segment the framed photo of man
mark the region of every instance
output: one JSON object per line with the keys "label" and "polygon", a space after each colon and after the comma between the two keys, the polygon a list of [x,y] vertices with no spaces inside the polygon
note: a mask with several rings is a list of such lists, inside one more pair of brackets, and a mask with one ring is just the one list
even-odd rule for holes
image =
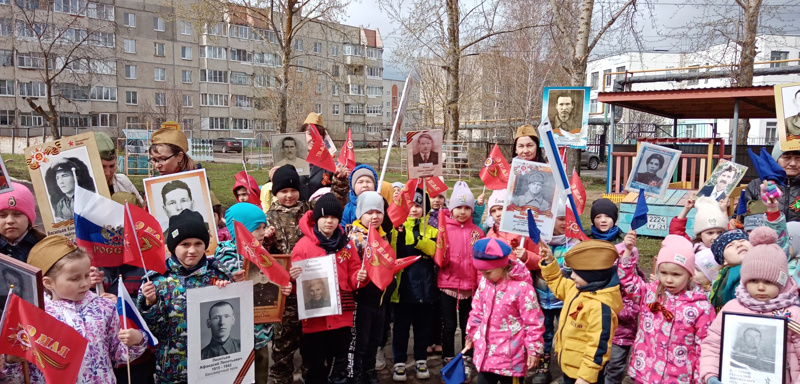
{"label": "framed photo of man", "polygon": [[[786,362],[787,319],[783,317],[730,313],[723,313],[722,338],[720,345],[720,381],[727,384],[762,383],[783,383],[788,368]],[[783,278],[792,279],[788,275]]]}
{"label": "framed photo of man", "polygon": [[555,141],[557,146],[568,146],[574,148],[586,149],[587,143],[590,100],[590,87],[545,87],[543,95],[542,120],[546,117],[550,120]]}
{"label": "framed photo of man", "polygon": [[627,181],[626,190],[636,192],[643,190],[647,196],[655,196],[660,198],[664,197],[674,171],[680,158],[681,151],[664,147],[649,143],[641,143],[638,150],[631,173]]}
{"label": "framed photo of man", "polygon": [[719,164],[715,167],[709,179],[699,191],[696,195],[697,197],[706,196],[713,198],[717,201],[730,197],[733,191],[744,176],[745,172],[747,171],[748,167],[732,162],[725,160],[720,160]]}
{"label": "framed photo of man", "polygon": [[777,121],[777,129],[780,142],[780,148],[784,151],[793,151],[800,150],[800,82],[791,84],[775,85],[774,90]]}
{"label": "framed photo of man", "polygon": [[537,226],[541,232],[541,238],[545,240],[551,239],[555,222],[555,216],[552,204],[559,199],[552,169],[549,165],[517,159],[513,159],[511,165],[511,172],[505,196],[512,196],[505,199],[504,207],[500,223],[500,231],[518,234],[525,237],[529,236],[527,211],[531,210]]}
{"label": "framed photo of man", "polygon": [[234,383],[240,374],[244,375],[244,383],[254,382],[254,370],[252,361],[247,358],[254,353],[252,281],[245,281],[231,284],[224,288],[213,286],[191,289],[186,292],[187,345],[188,355],[187,367],[189,384]]}
{"label": "framed photo of man", "polygon": [[318,317],[342,314],[342,309],[338,281],[335,254],[328,255],[292,262],[292,266],[302,267],[302,272],[296,280],[297,288],[298,311],[299,319]]}
{"label": "framed photo of man", "polygon": [[407,147],[408,179],[437,176],[442,176],[443,168],[442,150],[443,146],[443,130],[428,130],[426,131],[416,131],[407,133]]}
{"label": "framed photo of man", "polygon": [[75,192],[77,185],[106,197],[110,197],[96,143],[94,134],[90,132],[25,148],[24,152],[44,228],[48,235],[58,234],[74,238],[74,225],[73,221]]}
{"label": "framed photo of man", "polygon": [[6,255],[0,254],[0,304],[5,310],[5,306],[11,286],[13,285],[13,293],[28,302],[44,310],[44,291],[42,283],[42,273],[40,269]]}
{"label": "framed photo of man", "polygon": [[295,132],[297,133],[279,134],[271,135],[270,140],[274,166],[282,166],[288,164],[293,165],[300,176],[309,175],[310,171],[310,166],[307,161],[308,149],[306,143],[306,135],[302,132]]}
{"label": "framed photo of man", "polygon": [[165,240],[169,225],[169,218],[176,215],[187,209],[198,212],[202,215],[210,234],[210,240],[206,255],[212,255],[216,248],[218,241],[211,200],[206,174],[204,169],[197,170],[143,179],[146,198],[150,213],[157,219],[162,227]]}
{"label": "framed photo of man", "polygon": [[[280,287],[269,279],[258,267],[253,265],[249,260],[245,259],[244,263],[247,279],[253,282],[254,318],[255,324],[278,323],[281,321],[283,315],[285,303],[285,296],[280,294]],[[272,255],[275,260],[288,271],[290,265],[291,255]]]}
{"label": "framed photo of man", "polygon": [[13,191],[13,187],[11,184],[11,180],[2,157],[0,157],[0,194]]}

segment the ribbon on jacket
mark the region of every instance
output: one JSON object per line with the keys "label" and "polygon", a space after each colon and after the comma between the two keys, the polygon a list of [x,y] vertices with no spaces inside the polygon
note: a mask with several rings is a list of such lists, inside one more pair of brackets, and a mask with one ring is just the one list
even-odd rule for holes
{"label": "ribbon on jacket", "polygon": [[651,311],[651,312],[655,314],[661,312],[661,313],[667,322],[672,322],[674,318],[674,316],[670,311],[665,308],[667,307],[662,306],[660,302],[654,302],[649,304],[648,303],[648,307]]}

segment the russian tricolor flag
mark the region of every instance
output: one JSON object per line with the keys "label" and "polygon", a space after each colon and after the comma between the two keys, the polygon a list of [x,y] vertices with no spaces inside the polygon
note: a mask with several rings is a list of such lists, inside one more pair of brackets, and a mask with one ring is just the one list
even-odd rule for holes
{"label": "russian tricolor flag", "polygon": [[158,340],[156,338],[151,332],[135,306],[124,285],[121,278],[119,279],[117,303],[117,312],[120,317],[121,329],[137,329],[147,336],[147,340],[148,346],[152,347],[158,344]]}
{"label": "russian tricolor flag", "polygon": [[98,267],[115,267],[123,264],[124,237],[124,206],[110,199],[76,185],[76,190],[74,202],[74,222],[77,244],[85,249],[92,257],[92,265]]}

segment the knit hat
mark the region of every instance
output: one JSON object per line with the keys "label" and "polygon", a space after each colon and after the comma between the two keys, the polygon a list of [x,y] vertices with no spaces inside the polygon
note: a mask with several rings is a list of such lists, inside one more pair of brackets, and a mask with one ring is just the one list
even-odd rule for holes
{"label": "knit hat", "polygon": [[509,264],[509,256],[512,250],[510,246],[503,241],[495,238],[485,238],[477,240],[473,246],[473,266],[478,270],[484,271],[503,267]]}
{"label": "knit hat", "polygon": [[537,146],[539,141],[539,135],[535,127],[529,124],[525,124],[517,128],[514,138],[515,140],[521,137],[527,137],[532,136],[536,137]]}
{"label": "knit hat", "polygon": [[337,218],[341,221],[343,214],[343,209],[341,204],[337,198],[332,193],[328,193],[319,198],[316,202],[313,209],[313,221],[316,223],[321,217],[328,216],[333,216]]}
{"label": "knit hat", "polygon": [[688,272],[691,277],[695,272],[695,256],[692,243],[683,236],[675,235],[668,235],[662,242],[660,251],[658,253],[656,263],[656,271],[661,263],[671,263],[676,264],[683,268]]}
{"label": "knit hat", "polygon": [[772,150],[771,154],[773,158],[773,159],[777,161],[779,157],[783,154],[783,152],[780,147],[780,141],[776,141]]}
{"label": "knit hat", "polygon": [[210,238],[209,231],[201,214],[195,211],[185,209],[180,214],[169,217],[169,226],[167,231],[166,242],[167,247],[170,253],[175,254],[175,248],[185,239],[194,238],[202,240],[207,248],[209,244]]}
{"label": "knit hat", "polygon": [[715,239],[712,244],[711,247],[716,263],[722,265],[724,262],[724,251],[727,246],[728,245],[735,240],[748,240],[748,236],[746,232],[737,229],[735,230],[730,230],[725,232]]}
{"label": "knit hat", "polygon": [[728,217],[720,210],[719,205],[716,200],[709,197],[704,196],[697,199],[695,203],[696,214],[694,220],[694,230],[695,236],[699,236],[701,232],[711,229],[719,228],[726,231],[727,227]]}
{"label": "knit hat", "polygon": [[116,160],[116,147],[110,137],[106,133],[102,132],[94,132],[97,148],[101,159],[108,161]]}
{"label": "knit hat", "polygon": [[461,206],[466,206],[474,210],[475,200],[474,195],[468,186],[466,182],[462,181],[457,181],[454,186],[451,195],[448,207],[452,210]]}
{"label": "knit hat", "polygon": [[596,270],[603,270],[611,268],[616,261],[619,255],[616,248],[612,243],[601,240],[588,240],[579,243],[573,247],[565,254],[564,258],[566,265],[575,270],[589,271]]}
{"label": "knit hat", "polygon": [[789,237],[789,242],[792,248],[793,252],[792,256],[800,254],[800,222],[793,222],[795,221],[786,223],[787,229],[787,234]]}
{"label": "knit hat", "polygon": [[769,227],[763,226],[752,231],[750,235],[750,240],[753,246],[745,255],[742,262],[741,271],[741,283],[745,284],[752,280],[757,279],[768,281],[782,287],[786,287],[789,278],[787,258],[785,253],[777,243],[778,237],[776,232]]}
{"label": "knit hat", "polygon": [[593,202],[591,209],[591,214],[590,214],[592,222],[594,222],[594,219],[600,214],[605,214],[612,218],[612,219],[616,225],[618,217],[618,209],[615,203],[609,199],[605,198],[601,198]]}
{"label": "knit hat", "polygon": [[50,268],[54,265],[64,256],[78,248],[76,244],[70,239],[62,235],[51,235],[46,237],[36,244],[31,250],[28,256],[27,263],[42,270],[42,276],[46,275]]}
{"label": "knit hat", "polygon": [[248,202],[242,202],[232,205],[225,213],[225,218],[226,226],[233,240],[236,241],[234,220],[241,223],[246,227],[248,231],[252,232],[258,228],[262,224],[267,224],[265,213],[257,206]]}
{"label": "knit hat", "polygon": [[316,126],[324,126],[323,120],[322,115],[314,112],[312,112],[307,115],[307,116],[303,124],[312,124]]}
{"label": "knit hat", "polygon": [[351,174],[350,179],[351,189],[356,182],[357,182],[360,177],[366,176],[370,178],[374,184],[376,184],[375,173],[371,166],[366,165],[357,169]]}
{"label": "knit hat", "polygon": [[151,144],[170,144],[175,145],[182,149],[184,153],[188,151],[188,141],[184,133],[177,129],[172,127],[165,127],[167,128],[162,128],[152,133],[151,138]]}
{"label": "knit hat", "polygon": [[[427,194],[423,192],[422,188],[416,188],[414,196],[413,203],[420,206],[424,208],[423,215],[429,213],[431,208],[430,199]],[[424,205],[423,203],[424,200]]]}
{"label": "knit hat", "polygon": [[503,190],[497,190],[493,191],[488,200],[487,207],[490,212],[493,206],[504,206],[505,202],[506,190],[502,189]]}
{"label": "knit hat", "polygon": [[370,211],[374,210],[378,210],[384,213],[384,200],[380,193],[372,191],[366,191],[357,197],[356,217],[360,219],[362,215]]}
{"label": "knit hat", "polygon": [[280,191],[287,188],[291,188],[300,191],[300,178],[297,171],[294,166],[290,164],[286,164],[277,169],[273,174],[272,183],[272,192],[274,196]]}
{"label": "knit hat", "polygon": [[0,211],[8,209],[19,211],[26,216],[32,225],[36,220],[35,201],[33,194],[25,185],[14,182],[9,183],[13,187],[12,191],[0,194]]}
{"label": "knit hat", "polygon": [[400,182],[394,182],[393,184],[392,182],[392,187],[395,188],[401,188],[401,190],[404,186],[404,184]]}
{"label": "knit hat", "polygon": [[715,280],[719,273],[721,265],[717,263],[714,257],[713,253],[710,248],[704,248],[695,254],[695,268],[699,270],[711,283]]}
{"label": "knit hat", "polygon": [[322,187],[315,192],[309,197],[309,201],[315,201],[319,200],[319,198],[326,194],[331,193],[331,188],[329,187]]}
{"label": "knit hat", "polygon": [[566,210],[567,202],[565,202],[563,198],[559,198],[559,199],[556,203],[556,213],[555,218],[561,217],[565,217],[566,215]]}

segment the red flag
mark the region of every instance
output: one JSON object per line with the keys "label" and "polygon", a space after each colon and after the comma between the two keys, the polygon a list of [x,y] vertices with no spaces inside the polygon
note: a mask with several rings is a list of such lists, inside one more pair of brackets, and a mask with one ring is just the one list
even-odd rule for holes
{"label": "red flag", "polygon": [[242,186],[245,186],[249,194],[249,198],[248,202],[260,207],[261,206],[259,185],[253,177],[248,174],[245,170],[238,172],[235,176],[234,193],[235,195],[235,189]]}
{"label": "red flag", "polygon": [[412,179],[405,184],[400,193],[397,200],[390,203],[388,208],[387,213],[394,226],[397,227],[403,224],[407,218],[410,210],[411,204],[413,204],[414,195],[419,183],[420,179]]}
{"label": "red flag", "polygon": [[578,239],[582,241],[589,240],[589,239],[584,232],[580,230],[580,226],[577,224],[575,216],[571,209],[568,205],[566,209],[565,232],[566,237]]}
{"label": "red flag", "polygon": [[364,265],[367,273],[370,279],[379,289],[384,290],[391,284],[394,276],[395,252],[387,241],[379,235],[376,229],[370,227],[368,234],[367,243],[364,252]]}
{"label": "red flag", "polygon": [[338,158],[338,162],[344,165],[352,171],[356,167],[356,163],[354,150],[354,146],[352,138],[352,134],[350,129],[348,129],[347,139],[342,148],[342,150]]}
{"label": "red flag", "polygon": [[124,231],[124,240],[123,263],[125,264],[137,266],[163,274],[166,272],[166,266],[165,257],[166,253],[165,242],[163,231],[158,221],[146,211],[134,205],[126,203],[125,208]]}
{"label": "red flag", "polygon": [[431,177],[424,178],[425,183],[428,195],[431,196],[437,196],[440,194],[445,192],[448,188],[448,187],[440,177],[435,176]]}
{"label": "red flag", "polygon": [[313,145],[307,156],[307,162],[329,171],[332,172],[336,172],[336,166],[334,160],[325,143],[323,138],[313,124],[309,124],[309,131],[313,140]]}
{"label": "red flag", "polygon": [[436,244],[436,250],[433,259],[436,265],[440,267],[447,265],[449,261],[447,257],[447,254],[449,246],[449,242],[446,230],[446,217],[445,213],[446,209],[439,209],[438,218],[440,224]]}
{"label": "red flag", "polygon": [[0,335],[0,353],[22,357],[34,364],[43,374],[46,382],[57,383],[73,383],[77,381],[88,342],[80,333],[68,325],[58,320],[43,310],[25,301],[15,294],[9,296]]}
{"label": "red flag", "polygon": [[261,244],[243,224],[237,221],[234,221],[235,236],[238,253],[255,265],[268,277],[271,282],[281,287],[288,286],[290,282],[290,276],[286,268],[276,261],[261,245]]}
{"label": "red flag", "polygon": [[507,188],[510,172],[510,166],[509,164],[502,154],[497,144],[496,143],[490,154],[484,162],[484,166],[479,173],[479,176],[486,186],[486,188],[493,190],[499,190]]}
{"label": "red flag", "polygon": [[396,258],[394,267],[393,272],[395,274],[399,272],[408,266],[412,264],[421,258],[421,256],[410,256],[403,258],[397,259]]}
{"label": "red flag", "polygon": [[580,216],[583,212],[585,207],[586,199],[586,194],[585,189],[582,183],[576,170],[574,169],[570,182],[570,186],[575,203],[578,215]]}

